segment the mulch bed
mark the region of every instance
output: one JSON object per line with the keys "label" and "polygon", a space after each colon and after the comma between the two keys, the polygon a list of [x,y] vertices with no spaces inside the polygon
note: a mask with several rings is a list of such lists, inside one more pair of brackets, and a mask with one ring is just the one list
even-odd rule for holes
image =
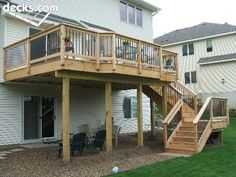
{"label": "mulch bed", "polygon": [[134,136],[124,137],[120,140],[120,144],[119,148],[110,153],[104,152],[98,152],[94,154],[90,154],[86,151],[80,156],[76,155],[71,159],[71,163],[65,163],[57,157],[57,149],[52,147],[48,148],[34,149],[25,149],[24,151],[16,152],[7,155],[5,159],[0,160],[0,176],[9,177],[54,177],[61,177],[65,176],[70,177],[78,176],[85,177],[96,177],[111,174],[113,166],[117,166],[123,171],[134,168],[139,167],[144,165],[169,159],[173,158],[175,157],[161,154],[163,146],[159,138],[160,137],[152,137],[145,139],[145,147],[136,147],[136,137]]}

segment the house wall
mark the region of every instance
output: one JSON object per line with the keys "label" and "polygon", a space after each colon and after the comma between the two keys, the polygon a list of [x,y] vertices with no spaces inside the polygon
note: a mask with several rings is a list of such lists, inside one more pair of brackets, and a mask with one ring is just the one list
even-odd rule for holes
{"label": "house wall", "polygon": [[[50,85],[10,84],[0,84],[0,145],[19,144],[25,143],[23,135],[24,130],[23,107],[23,96],[51,96],[55,97],[56,114],[55,127],[56,128],[55,137],[60,138],[61,137],[62,115],[62,90],[61,86]],[[105,96],[104,89],[98,89],[74,87],[71,87],[70,105],[71,119],[70,133],[78,133],[80,125],[85,124],[89,124],[90,128],[95,129],[100,125],[104,125],[105,117]],[[114,121],[115,124],[121,126],[121,133],[133,133],[137,131],[137,119],[125,119],[123,111],[123,102],[124,96],[136,96],[136,90],[122,91],[115,91],[114,89],[112,97],[112,105]],[[150,114],[149,116],[150,108],[149,99],[143,94],[143,108],[144,122],[143,127],[145,131],[150,130]]]}
{"label": "house wall", "polygon": [[[197,84],[187,84],[186,86],[193,90],[197,93],[201,92],[203,95],[207,95],[219,93],[224,93],[229,92],[228,96],[234,107],[234,101],[231,96],[236,90],[236,82],[234,81],[235,75],[235,71],[236,62],[221,63],[212,65],[200,65],[197,63],[200,58],[226,54],[236,53],[236,35],[228,35],[216,38],[212,38],[213,48],[213,52],[206,52],[206,40],[194,41],[194,55],[182,56],[182,44],[166,47],[165,49],[175,52],[179,53],[179,67],[180,81],[184,84],[184,72],[197,71]],[[227,83],[223,84],[220,82],[223,77]]]}
{"label": "house wall", "polygon": [[[39,4],[44,5],[49,5],[53,4],[58,6],[58,12],[52,12],[55,14],[69,18],[77,20],[87,21],[87,22],[99,25],[113,30],[119,33],[138,38],[150,41],[154,40],[153,39],[152,18],[152,14],[150,11],[143,9],[143,27],[139,27],[120,21],[120,0],[78,0],[71,0],[67,3],[63,0],[40,0],[36,1],[28,0],[13,0],[12,2],[19,4],[31,4],[35,5]],[[123,1],[126,2],[126,0]]]}
{"label": "house wall", "polygon": [[[61,131],[61,88],[50,85],[46,86],[42,85],[25,85],[24,83],[20,84],[5,84],[3,79],[2,48],[28,36],[28,31],[29,25],[18,20],[0,15],[0,145],[18,144],[23,142],[23,95],[42,96],[48,95],[56,97],[57,113],[57,118],[56,123],[57,129],[56,136],[60,137]],[[144,11],[144,28],[134,26],[120,22],[119,15],[119,1],[110,1],[106,0],[96,1],[81,0],[79,5],[76,0],[73,0],[69,3],[65,3],[61,0],[57,1],[60,4],[59,8],[63,8],[63,14],[58,14],[72,18],[78,18],[79,20],[83,20],[113,29],[118,32],[146,40],[152,40],[151,12]],[[77,132],[79,125],[87,122],[95,127],[99,123],[103,123],[105,118],[105,112],[104,91],[99,89],[95,90],[90,89],[72,88],[71,105],[71,132]],[[131,90],[129,91],[117,91],[113,92],[113,115],[116,124],[122,126],[121,133],[133,133],[137,131],[137,119],[124,119],[123,110],[123,97],[126,95],[136,95],[136,90]],[[151,129],[150,128],[149,98],[143,96],[144,131]],[[87,9],[81,8],[87,4],[92,9]],[[110,15],[115,12],[118,12],[114,16]],[[28,0],[22,2],[26,3]],[[77,9],[82,9],[85,11],[79,10]],[[107,7],[104,9],[101,7]],[[93,9],[99,9],[96,11]]]}

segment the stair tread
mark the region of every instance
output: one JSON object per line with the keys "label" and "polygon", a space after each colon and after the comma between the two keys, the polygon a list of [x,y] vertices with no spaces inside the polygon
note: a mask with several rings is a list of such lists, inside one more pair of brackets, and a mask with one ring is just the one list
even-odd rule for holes
{"label": "stair tread", "polygon": [[189,144],[194,145],[196,143],[192,142],[181,142],[177,141],[173,141],[169,143],[174,144]]}
{"label": "stair tread", "polygon": [[171,146],[167,147],[166,149],[179,150],[193,151],[195,151],[195,148],[189,148],[175,147],[169,147]]}

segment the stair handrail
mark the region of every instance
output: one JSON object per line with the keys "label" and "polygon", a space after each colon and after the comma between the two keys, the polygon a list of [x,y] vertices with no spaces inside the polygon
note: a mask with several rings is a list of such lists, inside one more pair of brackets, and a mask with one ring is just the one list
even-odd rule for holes
{"label": "stair handrail", "polygon": [[169,124],[172,120],[174,117],[178,112],[179,111],[183,104],[183,100],[181,98],[174,106],[163,121],[163,124]]}
{"label": "stair handrail", "polygon": [[[194,134],[195,140],[196,152],[197,152],[201,151],[204,146],[203,145],[204,142],[202,141],[206,141],[206,138],[203,138],[206,132],[208,132],[209,135],[211,133],[208,131],[211,131],[213,127],[213,119],[215,118],[219,118],[219,116],[215,115],[215,112],[213,111],[217,110],[214,108],[215,100],[220,100],[220,102],[225,102],[225,105],[220,103],[216,106],[220,106],[219,110],[221,110],[225,108],[225,112],[220,114],[225,114],[225,117],[224,115],[220,115],[220,117],[227,118],[227,122],[228,120],[228,103],[226,98],[212,97],[208,97],[205,102],[201,109],[194,120],[193,119],[194,129]],[[198,124],[200,121],[200,120],[202,117],[208,106],[210,106],[209,111],[209,122],[208,122],[202,135],[202,138],[201,136],[199,140],[198,133]]]}
{"label": "stair handrail", "polygon": [[197,124],[201,118],[203,114],[210,102],[213,97],[208,97],[204,104],[197,115],[193,122],[193,124]]}
{"label": "stair handrail", "polygon": [[[198,111],[198,97],[197,93],[196,93],[190,89],[185,85],[178,80],[174,83],[171,84],[175,87],[175,88],[181,92],[180,89],[181,89],[189,94],[193,99],[193,107],[192,107],[197,115]],[[187,103],[190,107],[192,106]],[[184,91],[182,94],[184,95]]]}
{"label": "stair handrail", "polygon": [[175,116],[179,111],[183,105],[183,101],[181,98],[174,106],[171,111],[170,111],[166,117],[163,121],[162,124],[163,122],[163,134],[164,146],[167,147],[168,145],[168,127],[167,127],[174,118]]}

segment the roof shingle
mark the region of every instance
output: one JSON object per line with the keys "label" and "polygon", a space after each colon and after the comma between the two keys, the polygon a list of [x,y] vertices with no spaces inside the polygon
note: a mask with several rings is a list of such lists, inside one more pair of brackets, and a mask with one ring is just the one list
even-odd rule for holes
{"label": "roof shingle", "polygon": [[205,37],[217,35],[232,32],[236,32],[236,26],[231,25],[226,23],[225,24],[207,23],[205,22],[198,25],[190,27],[177,30],[171,32],[159,37],[155,39],[154,38],[154,42],[160,45],[165,45],[179,42],[183,42],[188,40],[192,40]]}
{"label": "roof shingle", "polygon": [[232,54],[228,54],[215,56],[200,58],[198,62],[198,64],[207,64],[214,63],[223,62],[234,59],[236,60],[236,53],[230,53]]}

